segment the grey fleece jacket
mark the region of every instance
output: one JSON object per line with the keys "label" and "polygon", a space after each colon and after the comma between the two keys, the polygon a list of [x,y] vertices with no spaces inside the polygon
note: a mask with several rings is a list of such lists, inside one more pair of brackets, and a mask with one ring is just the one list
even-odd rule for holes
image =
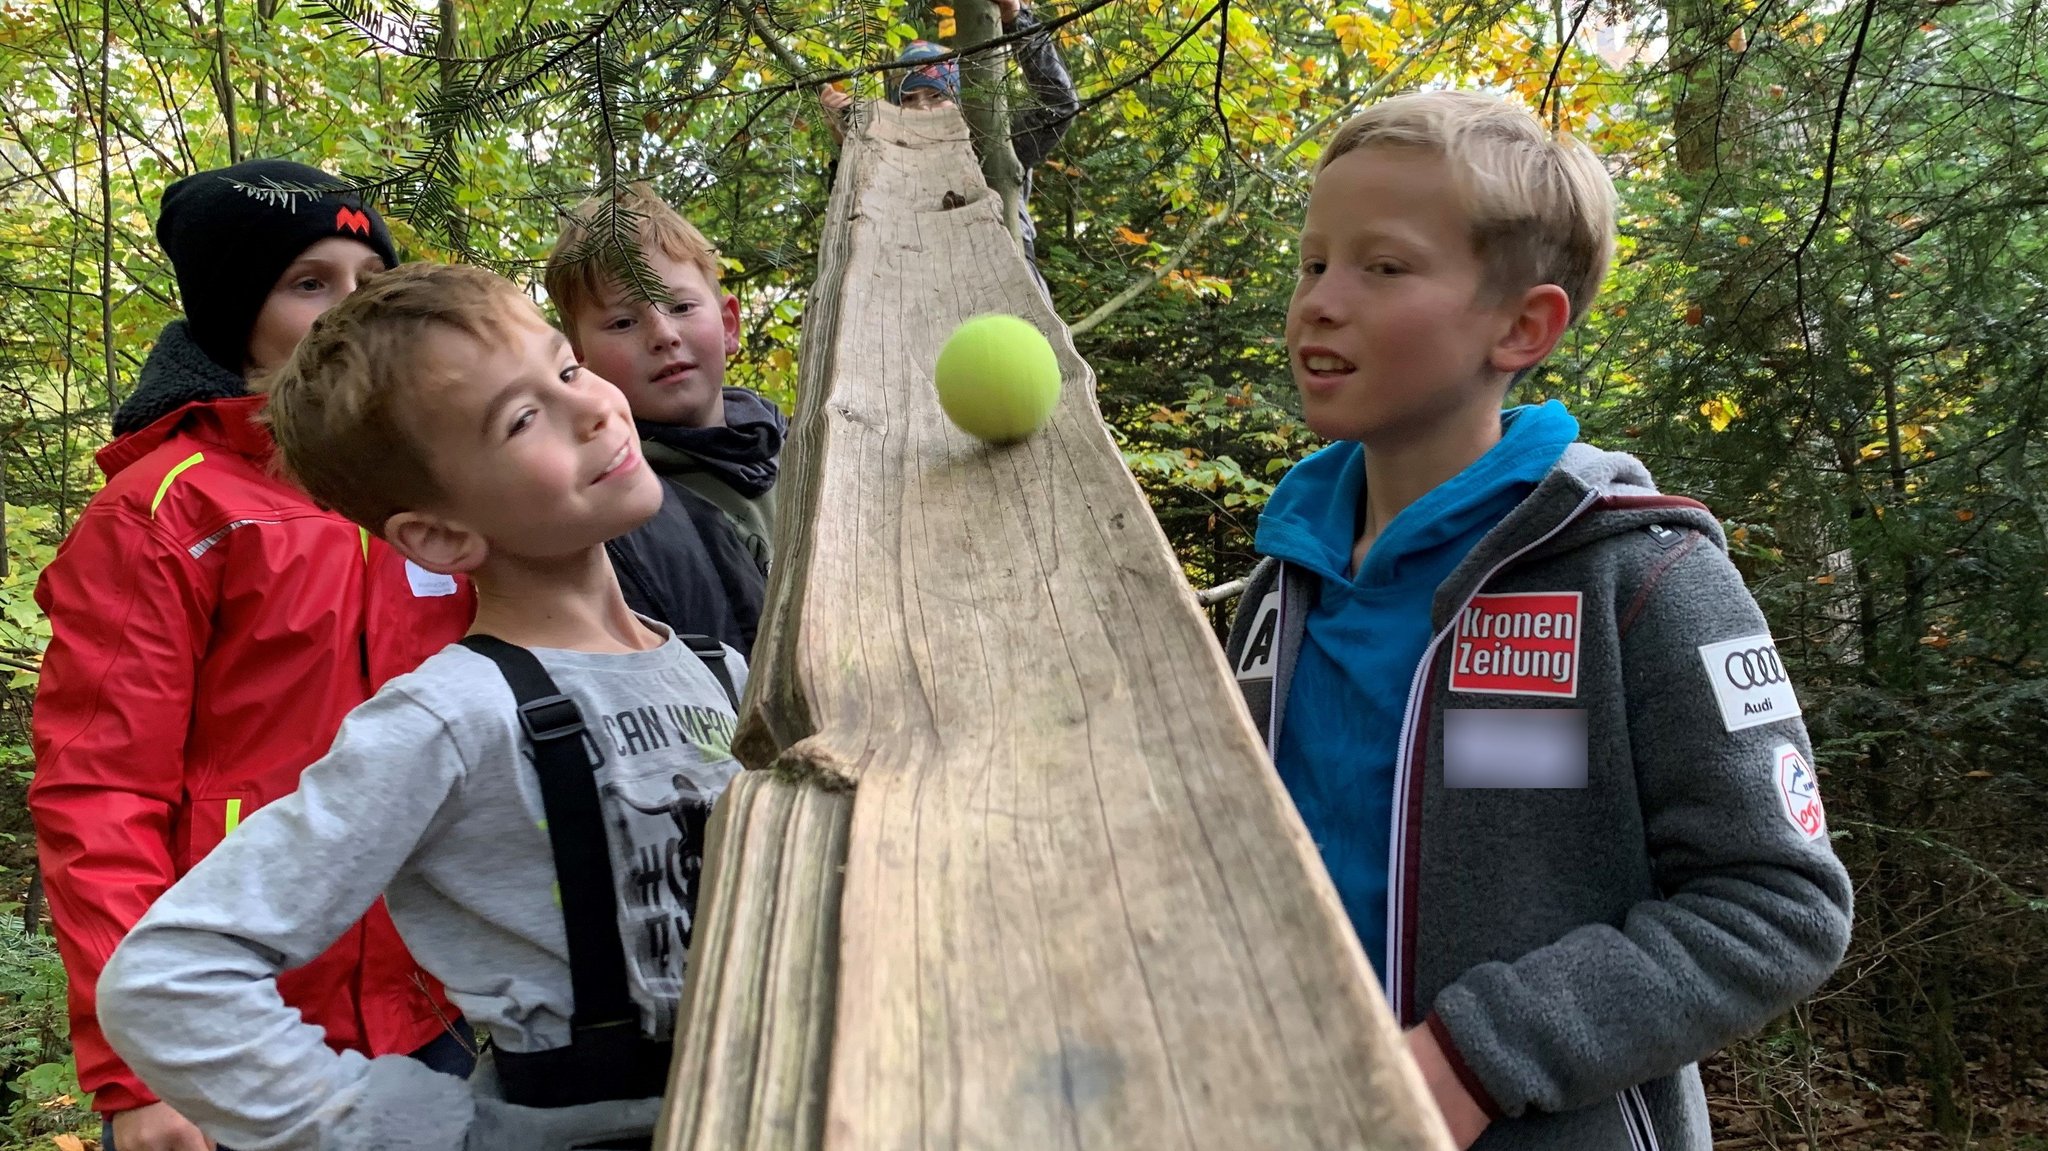
{"label": "grey fleece jacket", "polygon": [[[1851,883],[1830,848],[1799,707],[1762,615],[1727,556],[1718,521],[1697,502],[1658,494],[1637,460],[1575,443],[1536,490],[1475,547],[1434,596],[1432,642],[1412,676],[1394,787],[1385,990],[1403,1025],[1429,1025],[1473,1096],[1496,1118],[1477,1151],[1707,1150],[1711,1143],[1697,1060],[1786,1010],[1822,983],[1843,957],[1850,929]],[[1316,579],[1268,559],[1255,569],[1226,644],[1232,667],[1270,747],[1275,748]]]}
{"label": "grey fleece jacket", "polygon": [[[337,1053],[277,995],[275,976],[318,954],[382,893],[406,945],[468,1019],[504,1051],[531,1052],[566,1045],[574,1006],[568,947],[539,787],[511,691],[493,662],[453,645],[385,687],[346,718],[329,753],[304,771],[297,791],[250,817],[156,903],[116,950],[99,981],[99,1017],[109,1041],[149,1087],[217,1140],[245,1151],[515,1151],[559,1147],[566,1135],[650,1127],[655,1105],[643,1100],[541,1111],[510,1107],[405,1057]],[[722,686],[684,643],[671,635],[654,650],[620,654],[534,649],[562,691],[578,702],[589,730],[618,896],[629,988],[648,1036],[665,1038],[674,1023],[709,807],[739,768],[729,750],[735,715]],[[728,651],[728,671],[743,686],[744,663]]]}

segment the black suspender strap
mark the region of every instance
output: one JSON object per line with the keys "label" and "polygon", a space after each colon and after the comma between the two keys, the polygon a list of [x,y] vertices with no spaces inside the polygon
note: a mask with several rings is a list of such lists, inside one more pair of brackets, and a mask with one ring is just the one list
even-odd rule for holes
{"label": "black suspender strap", "polygon": [[592,760],[585,747],[586,727],[578,705],[560,691],[539,660],[529,650],[484,634],[463,638],[462,645],[496,663],[516,697],[521,728],[532,745],[556,871],[568,943],[574,998],[573,1026],[576,1030],[622,1023],[638,1026],[639,1013],[628,992],[613,874]]}
{"label": "black suspender strap", "polygon": [[740,710],[740,700],[729,668],[726,662],[726,649],[720,641],[710,636],[694,634],[677,635],[712,673],[721,686],[737,716]]}

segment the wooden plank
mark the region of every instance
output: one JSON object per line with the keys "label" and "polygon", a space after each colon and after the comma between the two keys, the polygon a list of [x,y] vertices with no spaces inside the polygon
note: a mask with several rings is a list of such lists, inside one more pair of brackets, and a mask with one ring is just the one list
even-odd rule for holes
{"label": "wooden plank", "polygon": [[[905,114],[883,105],[846,146],[804,332],[801,402],[788,455],[778,564],[738,745],[753,772],[720,804],[661,1147],[837,1148],[1436,1148],[1449,1146],[1318,858],[1265,756],[1189,587],[1098,416],[1092,379],[1007,234],[955,114]],[[938,408],[929,375],[939,345],[959,320],[987,310],[1021,314],[1050,334],[1065,376],[1062,403],[1044,432],[1021,445],[993,449],[952,428]]]}

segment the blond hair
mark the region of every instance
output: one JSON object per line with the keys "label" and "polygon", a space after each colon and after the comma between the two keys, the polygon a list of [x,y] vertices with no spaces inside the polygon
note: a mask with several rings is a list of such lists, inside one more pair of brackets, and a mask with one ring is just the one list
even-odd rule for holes
{"label": "blond hair", "polygon": [[696,227],[642,183],[635,183],[616,194],[590,197],[568,214],[562,231],[548,257],[544,273],[544,288],[566,330],[574,339],[573,316],[584,307],[600,302],[609,290],[624,285],[632,276],[631,251],[660,251],[671,259],[694,266],[714,290],[720,284],[717,250]]}
{"label": "blond hair", "polygon": [[1485,267],[1489,287],[1505,296],[1542,283],[1563,287],[1571,303],[1571,323],[1582,317],[1597,295],[1613,257],[1615,244],[1615,195],[1611,179],[1597,157],[1585,145],[1565,135],[1550,133],[1526,110],[1495,97],[1470,92],[1430,91],[1402,94],[1377,103],[1341,126],[1317,162],[1317,174],[1343,155],[1370,147],[1416,148],[1444,157],[1462,208],[1471,220],[1472,242]]}
{"label": "blond hair", "polygon": [[362,287],[318,318],[285,365],[261,384],[269,392],[266,414],[286,473],[317,501],[380,535],[389,517],[430,504],[444,495],[423,442],[412,430],[421,391],[432,384],[427,341],[434,333],[461,333],[487,345],[503,345],[521,320],[545,324],[534,305],[513,283],[480,268],[413,262],[366,279]]}

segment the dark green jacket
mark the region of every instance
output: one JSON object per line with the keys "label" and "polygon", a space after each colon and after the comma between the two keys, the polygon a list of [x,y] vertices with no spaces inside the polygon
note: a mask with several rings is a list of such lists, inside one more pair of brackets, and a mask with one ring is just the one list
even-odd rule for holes
{"label": "dark green jacket", "polygon": [[725,388],[727,424],[707,429],[639,422],[645,458],[664,482],[664,506],[651,521],[607,545],[629,606],[684,633],[711,635],[747,654],[755,638],[772,560],[779,456],[787,425],[779,410],[750,390]]}

